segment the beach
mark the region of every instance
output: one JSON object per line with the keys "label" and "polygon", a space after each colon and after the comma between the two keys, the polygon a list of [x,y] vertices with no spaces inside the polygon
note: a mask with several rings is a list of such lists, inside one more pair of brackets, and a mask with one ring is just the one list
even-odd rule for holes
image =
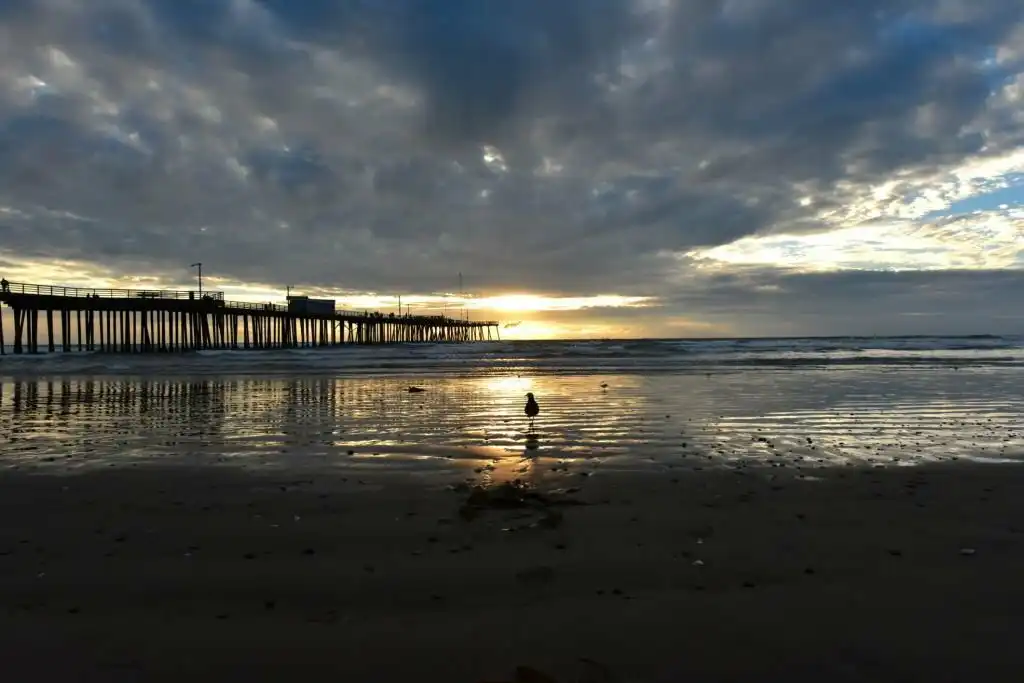
{"label": "beach", "polygon": [[1024,593],[1018,574],[1024,560],[1024,479],[1015,467],[968,465],[878,471],[856,470],[817,481],[692,473],[673,481],[647,475],[588,476],[575,497],[589,504],[564,507],[555,527],[531,526],[543,517],[496,509],[464,522],[458,513],[463,497],[455,491],[317,476],[311,480],[157,467],[62,477],[10,474],[3,476],[2,585],[4,659],[15,680],[120,681],[226,677],[269,682],[295,676],[349,680],[505,680],[516,665],[529,664],[571,680],[579,658],[594,659],[628,680],[895,680],[916,681],[1013,680]]}
{"label": "beach", "polygon": [[[924,367],[872,363],[807,367],[702,367],[689,372],[510,372],[321,376],[312,375],[12,376],[0,381],[0,433],[4,437],[0,481],[0,616],[3,658],[15,680],[148,681],[219,678],[381,681],[505,681],[523,664],[563,681],[1016,681],[1015,635],[1024,623],[1024,474],[1020,368],[960,360]],[[532,435],[521,413],[525,391],[536,392],[542,411]]]}

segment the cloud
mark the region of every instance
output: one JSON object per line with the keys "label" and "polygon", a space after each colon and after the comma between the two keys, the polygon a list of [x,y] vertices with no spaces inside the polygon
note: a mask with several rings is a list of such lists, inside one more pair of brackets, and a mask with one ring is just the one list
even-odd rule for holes
{"label": "cloud", "polygon": [[[450,289],[459,270],[478,293],[528,292],[569,296],[654,296],[671,302],[696,283],[692,253],[750,241],[891,223],[898,240],[943,247],[948,261],[897,254],[908,267],[1019,267],[1022,263],[1003,237],[1019,238],[1019,221],[1003,212],[939,219],[935,215],[1023,170],[1024,7],[1012,0],[867,0],[855,3],[751,0],[363,0],[350,2],[258,0],[20,0],[0,5],[0,241],[20,259],[65,259],[119,273],[152,272],[172,279],[188,277],[188,264],[201,259],[211,275],[267,286],[294,284],[373,292],[435,292]],[[1000,242],[996,251],[967,264],[965,254],[981,240]],[[856,247],[862,267],[892,267]]]}
{"label": "cloud", "polygon": [[747,267],[701,279],[699,287],[693,287],[662,303],[669,310],[685,310],[707,322],[730,323],[741,336],[799,336],[915,334],[1019,334],[1024,327],[1024,317],[1016,303],[1024,293],[1024,270],[873,271],[855,270],[832,272],[790,272],[782,275],[775,268]]}
{"label": "cloud", "polygon": [[1016,268],[1024,257],[1024,209],[1006,208],[947,216],[926,222],[909,221],[867,224],[811,234],[752,236],[722,246],[689,252],[683,260],[702,268],[728,268],[730,264],[773,266],[788,270],[808,271],[863,270],[939,270]]}

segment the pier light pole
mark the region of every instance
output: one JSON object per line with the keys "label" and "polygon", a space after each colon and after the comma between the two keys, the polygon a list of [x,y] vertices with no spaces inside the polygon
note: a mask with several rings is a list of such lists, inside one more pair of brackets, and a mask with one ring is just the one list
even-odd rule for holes
{"label": "pier light pole", "polygon": [[200,298],[202,297],[203,286],[202,283],[202,262],[198,262],[190,265],[190,267],[198,269],[197,273],[198,281],[198,290]]}
{"label": "pier light pole", "polygon": [[460,271],[458,274],[459,285],[459,289],[460,305],[462,309],[460,312],[461,313],[461,317],[465,318],[465,306],[466,304],[463,291],[463,275]]}

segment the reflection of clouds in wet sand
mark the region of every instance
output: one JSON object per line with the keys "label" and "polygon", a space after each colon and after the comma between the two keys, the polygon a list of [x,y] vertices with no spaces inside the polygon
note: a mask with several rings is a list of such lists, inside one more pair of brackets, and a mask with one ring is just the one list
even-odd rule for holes
{"label": "reflection of clouds in wet sand", "polygon": [[[1020,428],[1024,399],[1017,371],[899,371],[848,369],[720,373],[711,378],[689,375],[560,376],[416,379],[423,392],[408,393],[409,378],[361,378],[233,379],[199,381],[100,379],[0,383],[0,434],[7,441],[1,458],[9,465],[34,463],[78,467],[136,460],[205,462],[228,461],[253,467],[310,466],[362,470],[381,467],[426,473],[495,466],[590,470],[597,468],[669,470],[749,466],[810,467],[855,463],[892,464],[972,457],[1015,459],[1024,455],[1024,440]],[[531,434],[522,407],[526,390],[536,394],[543,409]]]}

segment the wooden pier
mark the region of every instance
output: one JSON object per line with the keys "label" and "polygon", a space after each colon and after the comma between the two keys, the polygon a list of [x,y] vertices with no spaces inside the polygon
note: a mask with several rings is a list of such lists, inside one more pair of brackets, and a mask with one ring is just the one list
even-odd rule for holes
{"label": "wooden pier", "polygon": [[[226,301],[222,292],[78,288],[10,282],[0,292],[0,303],[12,308],[14,321],[11,345],[15,354],[40,352],[39,327],[45,325],[48,352],[94,351],[132,353],[175,352],[200,350],[263,349],[409,343],[458,343],[500,340],[499,323],[492,321],[468,321],[443,316],[407,315],[344,311],[301,312],[288,305]],[[0,323],[0,354],[8,352],[4,329]]]}

